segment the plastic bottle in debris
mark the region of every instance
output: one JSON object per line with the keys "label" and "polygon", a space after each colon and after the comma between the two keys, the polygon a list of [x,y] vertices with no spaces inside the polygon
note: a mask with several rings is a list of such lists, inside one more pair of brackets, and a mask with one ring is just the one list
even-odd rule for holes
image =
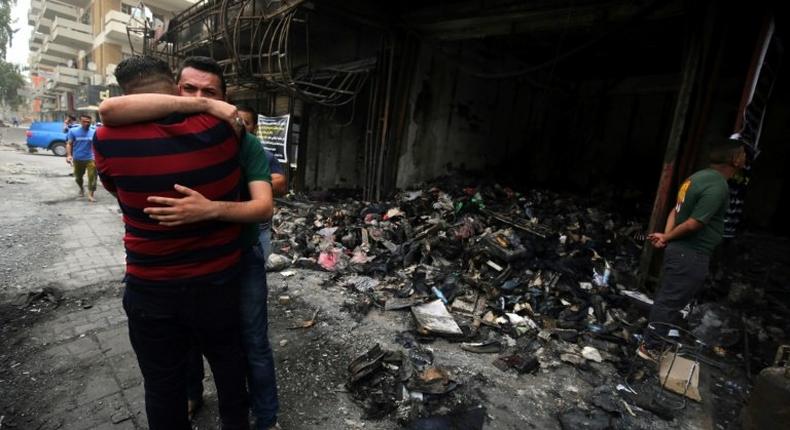
{"label": "plastic bottle in debris", "polygon": [[449,304],[447,299],[439,288],[435,286],[434,285],[431,289],[431,290],[438,299],[440,299],[445,305]]}

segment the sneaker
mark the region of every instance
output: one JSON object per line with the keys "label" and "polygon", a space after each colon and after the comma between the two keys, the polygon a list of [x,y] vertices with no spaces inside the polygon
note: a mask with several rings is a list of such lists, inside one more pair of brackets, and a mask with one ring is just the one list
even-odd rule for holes
{"label": "sneaker", "polygon": [[648,361],[658,364],[659,360],[659,352],[653,349],[649,349],[645,343],[641,343],[636,351],[637,356]]}

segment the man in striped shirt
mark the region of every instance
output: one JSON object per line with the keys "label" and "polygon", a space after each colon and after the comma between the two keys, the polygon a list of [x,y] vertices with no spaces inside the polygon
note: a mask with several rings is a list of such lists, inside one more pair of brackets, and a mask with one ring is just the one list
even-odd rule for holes
{"label": "man in striped shirt", "polygon": [[[188,353],[195,339],[211,365],[217,388],[223,429],[248,429],[248,408],[238,315],[239,301],[240,224],[221,221],[222,216],[210,217],[189,225],[165,225],[147,215],[142,209],[151,205],[147,199],[154,195],[173,199],[190,189],[214,201],[239,201],[241,176],[238,158],[240,130],[235,130],[226,122],[205,114],[194,115],[172,115],[157,121],[118,127],[99,127],[94,138],[94,149],[99,176],[105,188],[116,196],[122,209],[126,232],[124,240],[127,256],[126,287],[123,300],[129,323],[130,339],[145,381],[146,410],[150,429],[189,429],[186,403],[186,369]],[[175,94],[177,90],[167,63],[150,57],[133,56],[120,62],[114,74],[126,94],[145,93]],[[259,211],[254,202],[235,209],[250,212]],[[257,191],[272,193],[266,183]]]}
{"label": "man in striped shirt", "polygon": [[[267,291],[264,251],[259,240],[259,223],[271,219],[270,213],[263,219],[234,217],[227,220],[246,223],[242,237],[243,246],[240,311],[244,349],[247,357],[247,372],[252,409],[256,429],[276,429],[279,405],[273,356],[268,337]],[[206,57],[190,57],[185,59],[178,74],[178,81],[181,97],[154,95],[119,97],[106,100],[99,109],[105,124],[127,124],[177,112],[210,112],[235,125],[238,119],[238,111],[223,111],[228,105],[224,102],[226,87],[221,69],[214,60]],[[246,202],[222,202],[210,201],[198,193],[191,193],[180,199],[164,199],[149,196],[149,201],[166,205],[166,207],[145,209],[147,214],[165,224],[177,225],[190,223],[204,219],[207,213],[214,212],[213,205],[224,204],[228,209]],[[255,180],[257,167],[264,164],[268,173],[269,160],[257,138],[248,133],[244,137],[240,160],[246,181]],[[190,411],[202,404],[203,386],[203,362],[199,351],[195,351],[188,366],[188,385]],[[260,152],[255,154],[246,148],[253,148]]]}

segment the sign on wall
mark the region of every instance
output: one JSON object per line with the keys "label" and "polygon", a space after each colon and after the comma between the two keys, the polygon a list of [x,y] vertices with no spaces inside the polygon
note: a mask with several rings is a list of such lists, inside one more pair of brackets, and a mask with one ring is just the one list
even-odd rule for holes
{"label": "sign on wall", "polygon": [[290,115],[286,115],[274,117],[269,117],[262,115],[258,115],[258,127],[257,131],[258,137],[261,141],[265,149],[269,151],[282,163],[287,163],[288,159],[287,154],[287,144]]}

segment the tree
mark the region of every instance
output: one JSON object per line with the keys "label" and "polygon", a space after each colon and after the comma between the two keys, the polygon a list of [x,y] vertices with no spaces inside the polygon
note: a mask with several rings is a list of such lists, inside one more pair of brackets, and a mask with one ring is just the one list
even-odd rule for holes
{"label": "tree", "polygon": [[23,98],[19,94],[19,90],[25,86],[25,81],[21,74],[18,66],[0,59],[0,101],[15,109],[17,107],[23,102]]}
{"label": "tree", "polygon": [[0,59],[5,59],[7,47],[11,46],[14,33],[19,30],[14,29],[10,26],[14,23],[11,18],[12,7],[16,4],[16,0],[0,0]]}

